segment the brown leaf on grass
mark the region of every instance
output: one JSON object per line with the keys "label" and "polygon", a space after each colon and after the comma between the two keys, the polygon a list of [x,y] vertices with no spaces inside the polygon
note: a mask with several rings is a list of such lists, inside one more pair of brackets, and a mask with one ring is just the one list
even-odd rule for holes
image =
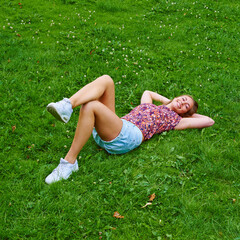
{"label": "brown leaf on grass", "polygon": [[12,131],[13,133],[16,129],[16,126],[14,126],[16,125],[12,126]]}
{"label": "brown leaf on grass", "polygon": [[118,218],[124,218],[124,216],[122,216],[119,214],[120,213],[116,211],[116,213],[115,211],[113,217]]}
{"label": "brown leaf on grass", "polygon": [[154,200],[156,196],[154,192],[153,195],[152,193],[149,197],[149,199],[148,203],[147,203],[143,206],[140,208],[144,208],[150,205],[152,205],[152,201]]}
{"label": "brown leaf on grass", "polygon": [[152,202],[155,198],[156,197],[155,193],[151,194],[149,197],[149,201],[151,201]]}
{"label": "brown leaf on grass", "polygon": [[96,50],[94,49],[90,51],[90,55]]}

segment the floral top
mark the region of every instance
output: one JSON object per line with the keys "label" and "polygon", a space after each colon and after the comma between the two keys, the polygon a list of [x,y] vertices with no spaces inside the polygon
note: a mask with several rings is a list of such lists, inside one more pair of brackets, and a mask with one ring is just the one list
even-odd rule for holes
{"label": "floral top", "polygon": [[129,121],[135,125],[140,129],[143,134],[144,138],[144,140],[150,139],[155,133],[160,133],[174,129],[176,125],[180,122],[181,118],[178,114],[170,109],[164,105],[157,106],[153,104],[149,103],[145,103],[138,106],[132,110],[129,114],[128,114],[121,118]]}

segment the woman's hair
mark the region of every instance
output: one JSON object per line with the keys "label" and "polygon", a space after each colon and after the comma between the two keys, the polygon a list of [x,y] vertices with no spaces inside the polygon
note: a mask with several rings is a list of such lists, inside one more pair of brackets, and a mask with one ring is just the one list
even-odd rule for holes
{"label": "woman's hair", "polygon": [[[185,113],[178,114],[182,117],[189,117],[193,115],[193,114],[197,112],[198,107],[198,103],[194,100],[192,96],[188,95],[180,95],[179,97],[183,96],[187,96],[191,98],[193,101],[193,106],[190,110]],[[171,100],[169,103],[170,103],[173,101]]]}

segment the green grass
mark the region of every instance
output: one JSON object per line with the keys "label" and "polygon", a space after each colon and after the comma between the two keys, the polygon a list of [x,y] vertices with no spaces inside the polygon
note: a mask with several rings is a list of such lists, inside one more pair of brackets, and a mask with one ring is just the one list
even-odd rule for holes
{"label": "green grass", "polygon": [[[240,4],[236,1],[201,1],[121,0],[101,0],[81,1],[74,0],[10,1],[2,0],[0,12],[0,95],[1,99],[0,174],[0,239],[159,239],[239,239],[240,235],[239,217],[240,205],[239,122],[240,124],[239,33]],[[158,92],[170,98],[185,93],[191,94],[200,103],[199,112],[214,118],[215,126],[201,130],[174,131],[154,137],[135,150],[125,155],[115,156],[102,152],[91,138],[80,154],[80,170],[69,179],[49,186],[44,183],[44,179],[58,163],[59,159],[65,155],[72,141],[79,111],[75,110],[71,120],[67,125],[58,122],[46,112],[46,104],[68,97],[87,83],[104,74],[109,74],[116,82],[116,107],[118,115],[122,116],[138,105],[142,92],[147,89]],[[140,208],[148,202],[148,196],[153,193],[157,194],[152,205],[145,208]],[[124,219],[116,219],[112,216],[116,210],[123,215]]]}

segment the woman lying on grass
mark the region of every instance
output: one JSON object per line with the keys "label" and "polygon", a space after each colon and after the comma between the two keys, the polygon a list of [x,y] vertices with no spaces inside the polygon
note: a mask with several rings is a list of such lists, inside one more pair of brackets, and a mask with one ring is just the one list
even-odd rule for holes
{"label": "woman lying on grass", "polygon": [[[110,76],[104,75],[85,86],[72,96],[69,99],[65,98],[61,101],[55,103],[51,103],[47,106],[47,110],[57,119],[66,123],[68,122],[75,107],[81,105],[78,122],[74,138],[70,149],[64,159],[60,158],[60,163],[44,181],[49,184],[69,177],[73,171],[78,171],[77,157],[83,147],[92,134],[94,139],[99,146],[105,149],[108,153],[115,154],[121,154],[126,153],[139,146],[142,142],[151,138],[154,134],[175,129],[176,130],[181,130],[189,128],[202,128],[212,126],[215,121],[205,115],[196,114],[198,105],[191,96],[185,95],[177,97],[170,101],[169,99],[151,91],[145,91],[142,96],[140,105],[133,109],[130,113],[120,119],[115,113],[115,94],[114,83]],[[163,105],[157,106],[152,104],[153,100],[161,102]]]}

